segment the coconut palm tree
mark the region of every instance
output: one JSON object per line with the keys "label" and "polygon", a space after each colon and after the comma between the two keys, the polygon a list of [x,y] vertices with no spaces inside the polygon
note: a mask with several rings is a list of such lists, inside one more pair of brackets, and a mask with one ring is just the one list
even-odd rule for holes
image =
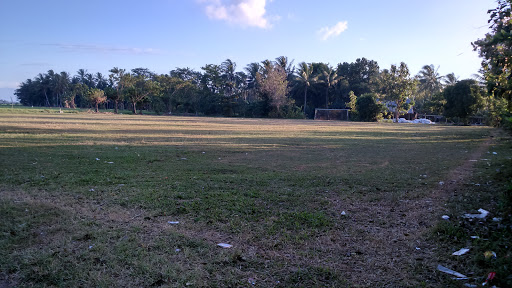
{"label": "coconut palm tree", "polygon": [[437,93],[442,91],[443,86],[441,81],[443,80],[444,76],[439,75],[438,71],[439,67],[437,69],[432,65],[424,65],[416,77],[419,81],[419,91],[424,93],[430,100],[433,94]]}
{"label": "coconut palm tree", "polygon": [[444,85],[449,86],[456,84],[458,81],[459,77],[456,77],[454,73],[451,73],[444,76]]}
{"label": "coconut palm tree", "polygon": [[296,73],[297,77],[296,76],[296,81],[304,85],[304,114],[306,114],[307,98],[308,87],[317,82],[318,78],[316,75],[313,75],[313,65],[310,63],[301,62]]}
{"label": "coconut palm tree", "polygon": [[326,66],[328,67],[324,70],[322,72],[323,77],[322,82],[327,84],[326,93],[326,109],[328,109],[329,94],[329,90],[331,86],[335,85],[344,77],[338,75],[336,70],[329,66]]}

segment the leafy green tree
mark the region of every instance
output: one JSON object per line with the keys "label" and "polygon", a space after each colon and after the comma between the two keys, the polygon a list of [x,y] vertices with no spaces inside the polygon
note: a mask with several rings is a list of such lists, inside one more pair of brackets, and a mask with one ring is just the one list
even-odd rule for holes
{"label": "leafy green tree", "polygon": [[412,103],[406,100],[411,97],[415,89],[415,80],[410,77],[409,69],[405,63],[401,62],[400,66],[392,65],[389,70],[386,69],[382,71],[381,78],[382,92],[386,100],[394,102],[395,109],[394,113],[396,122],[397,122],[401,111],[405,111],[409,110]]}
{"label": "leafy green tree", "polygon": [[381,116],[384,109],[383,105],[377,101],[377,94],[373,93],[368,93],[357,97],[356,104],[356,108],[358,119],[365,122],[376,122]]}
{"label": "leafy green tree", "polygon": [[111,84],[111,88],[116,92],[114,93],[107,93],[108,99],[114,103],[114,110],[117,115],[119,103],[121,100],[122,102],[124,89],[127,83],[128,79],[125,75],[126,71],[125,69],[121,69],[117,67],[113,67],[115,68],[110,69],[109,79]]}
{"label": "leafy green tree", "polygon": [[257,75],[258,81],[260,83],[259,90],[263,97],[267,98],[272,106],[274,110],[274,116],[281,117],[281,109],[284,105],[288,104],[288,98],[286,97],[288,88],[287,74],[285,70],[279,65],[275,64],[267,73],[264,77],[261,73]]}
{"label": "leafy green tree", "polygon": [[482,106],[482,89],[474,79],[466,79],[458,82],[454,85],[446,87],[443,93],[446,102],[444,111],[445,116],[450,117],[460,117],[464,123],[467,123],[468,117],[472,115]]}
{"label": "leafy green tree", "polygon": [[306,62],[301,62],[296,73],[297,77],[296,76],[296,81],[301,84],[304,88],[304,115],[306,115],[307,97],[308,88],[314,83],[318,82],[318,76],[314,75],[313,72],[313,68],[312,64],[304,63]]}
{"label": "leafy green tree", "polygon": [[475,50],[477,50],[482,59],[482,66],[487,84],[487,89],[490,94],[496,97],[503,98],[508,101],[508,112],[512,112],[512,31],[511,10],[512,0],[498,0],[498,7],[487,12],[490,14],[491,32],[486,34],[485,38],[476,41],[472,43]]}
{"label": "leafy green tree", "polygon": [[99,111],[99,104],[100,104],[104,103],[107,99],[108,98],[104,95],[104,91],[100,89],[94,88],[92,90],[91,88],[87,94],[87,97],[89,101],[95,108],[95,112],[98,113]]}
{"label": "leafy green tree", "polygon": [[159,88],[158,83],[152,80],[151,78],[153,75],[148,69],[144,68],[136,68],[132,70],[132,74],[126,74],[125,79],[126,90],[128,99],[132,105],[132,110],[133,114],[137,114],[137,104],[142,102],[148,97],[150,93],[156,93]]}

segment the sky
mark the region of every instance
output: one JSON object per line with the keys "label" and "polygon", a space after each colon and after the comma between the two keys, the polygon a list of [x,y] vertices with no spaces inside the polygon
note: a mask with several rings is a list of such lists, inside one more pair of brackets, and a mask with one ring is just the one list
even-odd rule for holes
{"label": "sky", "polygon": [[188,67],[197,71],[207,64],[219,64],[228,59],[235,61],[239,72],[249,63],[286,56],[296,64],[303,62],[325,62],[335,67],[338,63],[351,62],[363,57],[377,61],[381,69],[389,68],[393,64],[406,63],[412,75],[416,75],[422,66],[433,64],[442,76],[452,72],[462,79],[470,78],[479,70],[481,60],[470,43],[483,37],[489,32],[487,11],[497,6],[496,0],[432,0],[428,1],[394,0],[389,1],[375,0],[358,1],[340,0],[299,1],[293,0],[86,0],[1,0],[0,5],[0,99],[10,100],[19,84],[51,69],[57,72],[65,71],[75,76],[78,69],[85,69],[91,73],[100,72],[106,76],[112,67],[128,69],[143,67],[160,74],[169,73],[172,69]]}

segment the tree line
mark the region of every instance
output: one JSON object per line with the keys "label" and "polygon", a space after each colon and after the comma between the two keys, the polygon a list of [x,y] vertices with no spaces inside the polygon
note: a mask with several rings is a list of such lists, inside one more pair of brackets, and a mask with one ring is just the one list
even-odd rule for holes
{"label": "tree line", "polygon": [[[117,114],[119,109],[130,109],[134,114],[150,111],[160,114],[185,113],[197,115],[219,115],[233,117],[313,118],[315,108],[350,109],[364,121],[376,120],[382,112],[387,113],[378,100],[390,101],[395,108],[393,117],[398,118],[400,111],[407,111],[413,103],[417,112],[424,114],[446,114],[458,117],[466,117],[482,108],[482,100],[466,101],[472,108],[464,107],[466,115],[454,113],[449,100],[450,88],[460,82],[453,73],[444,76],[440,75],[434,65],[425,65],[416,76],[411,76],[407,64],[393,65],[388,69],[381,69],[376,61],[361,58],[351,63],[339,63],[335,68],[325,63],[308,63],[302,62],[295,66],[287,57],[282,56],[275,59],[251,63],[238,72],[236,62],[228,59],[219,64],[207,64],[198,71],[188,68],[177,68],[166,74],[157,74],[145,68],[124,69],[113,67],[106,76],[99,72],[94,74],[80,68],[73,76],[66,72],[56,73],[51,69],[21,83],[15,94],[23,105],[74,108],[92,107],[97,111],[101,108],[113,109]],[[464,82],[474,89],[481,86],[473,79]],[[460,106],[462,100],[457,98],[455,106]],[[455,93],[459,98],[465,95]]]}

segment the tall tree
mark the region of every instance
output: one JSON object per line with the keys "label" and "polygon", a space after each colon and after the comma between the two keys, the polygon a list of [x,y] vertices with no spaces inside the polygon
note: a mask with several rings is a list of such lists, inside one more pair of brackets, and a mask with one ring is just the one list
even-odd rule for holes
{"label": "tall tree", "polygon": [[442,84],[443,76],[439,75],[438,71],[439,67],[436,69],[433,64],[429,65],[424,65],[416,77],[419,81],[419,92],[425,94],[427,100],[431,99],[433,94],[437,93],[442,91]]}
{"label": "tall tree", "polygon": [[463,119],[463,122],[467,123],[468,117],[478,110],[482,102],[482,89],[474,79],[466,79],[458,82],[454,85],[446,87],[443,93],[445,100],[446,98],[445,111],[445,115],[449,117],[458,117]]}
{"label": "tall tree", "polygon": [[326,101],[325,108],[328,109],[329,107],[329,90],[332,86],[337,84],[344,77],[338,75],[336,70],[329,66],[327,66],[322,72],[323,77],[322,82],[326,84],[326,92],[325,96]]}
{"label": "tall tree", "polygon": [[307,97],[308,88],[312,85],[310,84],[316,83],[318,79],[318,76],[314,75],[313,72],[313,67],[311,63],[309,63],[301,62],[296,73],[297,77],[296,76],[296,81],[300,83],[304,86],[304,115],[306,115]]}
{"label": "tall tree", "polygon": [[445,75],[443,80],[444,84],[444,85],[449,86],[453,85],[457,83],[459,77],[455,76],[455,73],[450,73],[446,75]]}
{"label": "tall tree", "polygon": [[264,77],[261,73],[257,75],[259,84],[260,82],[259,90],[264,96],[269,99],[271,104],[275,110],[275,116],[279,116],[281,114],[281,110],[282,106],[286,105],[288,100],[286,96],[288,87],[287,74],[285,70],[279,65],[275,64],[268,72]]}
{"label": "tall tree", "polygon": [[407,111],[410,107],[410,102],[407,102],[407,99],[412,96],[412,94],[415,88],[415,83],[414,79],[411,79],[408,67],[404,62],[401,62],[400,66],[392,65],[389,70],[385,69],[381,74],[381,81],[382,92],[387,100],[394,102],[394,108],[395,119],[397,123],[401,111]]}
{"label": "tall tree", "polygon": [[95,108],[95,112],[98,113],[99,111],[99,104],[103,103],[105,102],[107,98],[104,94],[104,91],[100,89],[94,88],[92,90],[91,88],[87,94],[87,97],[89,101]]}
{"label": "tall tree", "polygon": [[512,10],[512,0],[498,0],[498,7],[487,12],[491,15],[489,20],[491,31],[483,38],[472,43],[475,51],[476,49],[482,59],[482,66],[485,77],[487,81],[487,88],[489,93],[493,96],[506,99],[508,103],[508,112],[512,112],[512,36],[511,38],[512,30],[511,12]]}
{"label": "tall tree", "polygon": [[116,115],[118,112],[118,107],[119,101],[121,101],[123,97],[123,92],[126,85],[127,78],[125,76],[125,69],[121,69],[117,67],[115,67],[110,70],[109,78],[114,90],[115,90],[115,93],[108,93],[110,100],[114,102],[114,107]]}

